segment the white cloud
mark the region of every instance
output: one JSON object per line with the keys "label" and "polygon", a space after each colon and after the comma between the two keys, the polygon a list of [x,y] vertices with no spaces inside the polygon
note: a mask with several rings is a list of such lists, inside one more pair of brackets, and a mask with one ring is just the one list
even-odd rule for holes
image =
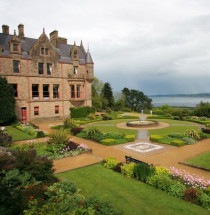
{"label": "white cloud", "polygon": [[[207,81],[210,77],[210,0],[204,0],[133,0],[129,1],[123,0],[117,0],[113,1],[109,0],[60,0],[59,2],[54,0],[47,0],[43,1],[39,0],[30,2],[25,0],[1,0],[0,15],[3,24],[9,24],[11,33],[22,22],[25,26],[25,32],[26,36],[36,38],[42,33],[42,29],[44,26],[47,34],[56,29],[61,37],[67,37],[69,43],[76,41],[79,45],[81,38],[86,48],[88,43],[90,44],[90,50],[95,63],[95,76],[111,83],[114,90],[120,90],[124,87],[135,88],[150,94],[192,92],[199,92],[210,91],[210,86]],[[185,84],[186,80],[190,80],[190,84]]]}

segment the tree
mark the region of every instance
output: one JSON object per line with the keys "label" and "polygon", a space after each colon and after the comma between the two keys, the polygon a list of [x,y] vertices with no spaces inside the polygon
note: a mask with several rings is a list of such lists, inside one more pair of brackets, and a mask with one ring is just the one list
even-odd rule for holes
{"label": "tree", "polygon": [[7,79],[0,76],[0,124],[4,124],[9,123],[13,120],[15,119],[15,105],[14,92],[13,88],[9,83],[8,85]]}
{"label": "tree", "polygon": [[104,85],[104,83],[95,77],[93,82],[92,83],[92,103],[93,107],[96,107],[94,108],[98,110],[102,109],[102,99],[100,95]]}
{"label": "tree", "polygon": [[128,88],[124,88],[122,91],[125,97],[125,103],[126,107],[130,108],[131,110],[139,112],[143,109],[151,109],[152,107],[152,99],[148,98],[143,92],[136,90],[133,89],[129,90]]}
{"label": "tree", "polygon": [[103,104],[103,108],[105,108],[106,110],[107,107],[112,108],[114,105],[114,99],[112,89],[110,83],[106,82],[103,87],[101,94],[101,95],[103,99],[102,100]]}
{"label": "tree", "polygon": [[204,116],[202,117],[206,117],[210,118],[210,103],[206,102],[208,103],[205,103],[201,101],[199,105],[197,105],[194,111],[194,115],[201,117]]}

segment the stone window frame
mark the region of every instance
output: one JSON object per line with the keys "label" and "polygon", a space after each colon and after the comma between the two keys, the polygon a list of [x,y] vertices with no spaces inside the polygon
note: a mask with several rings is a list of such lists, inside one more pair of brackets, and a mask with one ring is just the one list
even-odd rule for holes
{"label": "stone window frame", "polygon": [[34,116],[39,116],[39,106],[35,106],[34,109]]}
{"label": "stone window frame", "polygon": [[[50,99],[50,84],[43,84],[42,87],[43,95],[43,99]],[[46,90],[48,91],[44,90],[44,86],[45,87],[48,86],[48,90]]]}
{"label": "stone window frame", "polygon": [[73,69],[74,76],[75,75],[79,74],[78,73],[78,66],[74,66]]}
{"label": "stone window frame", "polygon": [[[47,75],[52,76],[53,70],[52,63],[47,63],[47,71]],[[51,67],[48,68],[49,65]],[[48,71],[50,71],[50,73],[48,73]],[[50,70],[48,70],[48,69],[49,69]]]}
{"label": "stone window frame", "polygon": [[[32,90],[32,99],[39,99],[40,97],[40,93],[39,95],[40,89],[40,88],[39,84],[32,84],[31,88]],[[33,91],[33,85],[37,85],[38,87],[38,91]],[[37,92],[37,96],[33,96],[36,95],[33,93]]]}
{"label": "stone window frame", "polygon": [[55,105],[55,114],[59,114],[59,105]]}
{"label": "stone window frame", "polygon": [[43,56],[49,56],[49,49],[45,47],[41,47],[40,50],[40,55]]}
{"label": "stone window frame", "polygon": [[[40,75],[44,75],[45,67],[44,65],[46,65],[42,62],[38,62],[38,74]],[[40,65],[42,65],[42,73],[40,73],[41,69],[40,71],[41,68]]]}
{"label": "stone window frame", "polygon": [[[13,60],[13,73],[16,74],[20,74],[21,68],[20,60]],[[14,64],[17,63],[17,65]]]}
{"label": "stone window frame", "polygon": [[[53,99],[59,99],[60,95],[59,94],[59,89],[60,85],[58,84],[53,84]],[[58,91],[54,91],[55,87],[54,89],[54,86],[58,86]]]}
{"label": "stone window frame", "polygon": [[17,43],[13,43],[13,52],[14,52],[18,53],[19,51],[19,44]]}
{"label": "stone window frame", "polygon": [[[18,84],[17,83],[12,83],[10,84],[13,87],[13,90],[14,90],[14,97],[17,98],[19,97],[19,93],[18,93]],[[16,86],[16,87],[15,87]],[[16,89],[15,89],[16,88]]]}

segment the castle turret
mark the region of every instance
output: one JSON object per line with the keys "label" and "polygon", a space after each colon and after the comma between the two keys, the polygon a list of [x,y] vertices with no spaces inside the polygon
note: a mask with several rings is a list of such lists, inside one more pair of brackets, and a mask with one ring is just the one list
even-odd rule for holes
{"label": "castle turret", "polygon": [[93,72],[94,74],[93,67],[94,63],[93,62],[91,55],[89,51],[89,48],[87,51],[86,57],[85,61],[86,60],[87,75],[87,80],[91,82],[94,80],[94,76]]}

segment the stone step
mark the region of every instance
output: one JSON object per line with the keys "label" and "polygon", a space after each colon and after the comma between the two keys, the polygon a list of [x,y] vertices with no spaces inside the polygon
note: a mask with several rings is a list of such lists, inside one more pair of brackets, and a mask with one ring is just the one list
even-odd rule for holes
{"label": "stone step", "polygon": [[136,137],[136,139],[142,139],[149,140],[150,139],[149,134],[147,130],[138,130]]}

